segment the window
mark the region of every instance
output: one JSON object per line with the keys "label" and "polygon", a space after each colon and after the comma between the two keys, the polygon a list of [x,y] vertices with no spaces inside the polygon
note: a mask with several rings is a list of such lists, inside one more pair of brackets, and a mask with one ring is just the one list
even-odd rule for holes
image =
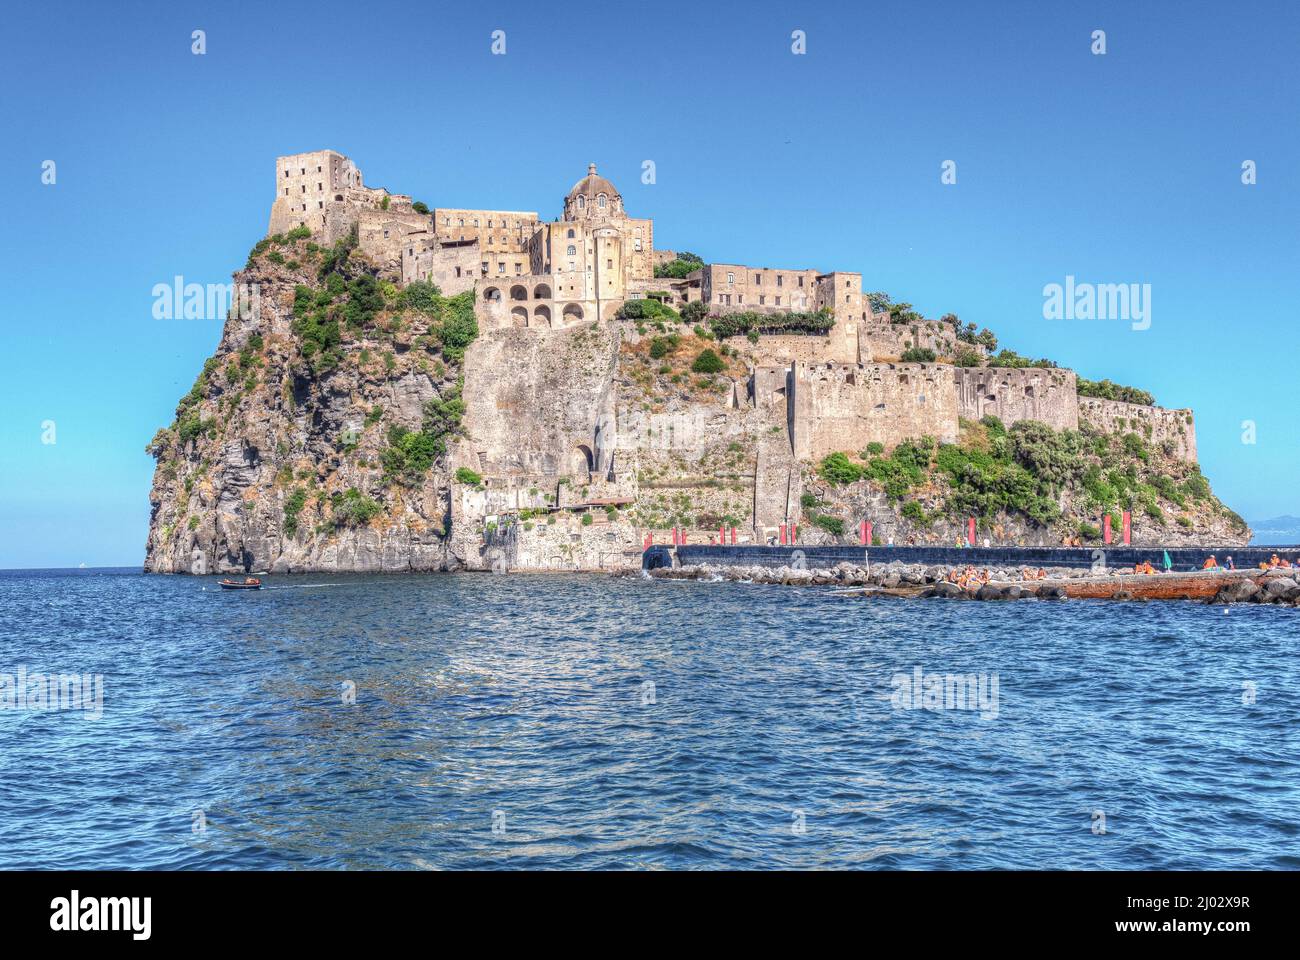
{"label": "window", "polygon": [[637,251],[642,251],[642,241],[639,237],[635,241],[634,249]]}
{"label": "window", "polygon": [[317,170],[318,172],[322,172],[322,168],[319,164]]}
{"label": "window", "polygon": [[498,274],[505,274],[505,262],[498,262]]}
{"label": "window", "polygon": [[779,274],[776,277],[776,283],[777,287],[783,287],[783,276]]}
{"label": "window", "polygon": [[780,305],[781,307],[781,298],[779,295],[775,297],[775,305],[779,307]]}
{"label": "window", "polygon": [[289,193],[289,189],[287,186],[284,190],[285,195],[288,195]]}
{"label": "window", "polygon": [[522,264],[517,262],[516,261],[515,266],[516,275],[522,275]]}
{"label": "window", "polygon": [[612,259],[607,259],[607,269],[613,269],[613,263]]}
{"label": "window", "polygon": [[458,221],[458,225],[464,228],[465,224],[464,218],[460,218]]}
{"label": "window", "polygon": [[481,269],[483,273],[487,273],[489,268],[489,263],[485,261],[481,263]]}
{"label": "window", "polygon": [[289,177],[290,175],[290,170],[286,168],[285,173],[285,177]]}
{"label": "window", "polygon": [[578,209],[581,210],[585,209],[585,199],[583,196],[579,196],[577,202]]}
{"label": "window", "polygon": [[571,239],[575,238],[575,232],[572,228],[567,231],[567,239]]}
{"label": "window", "polygon": [[598,196],[598,207],[603,210],[606,206],[606,197],[603,193]]}
{"label": "window", "polygon": [[576,245],[570,244],[567,248],[567,255],[571,257],[576,255]]}
{"label": "window", "polygon": [[733,272],[727,272],[727,284],[734,284],[735,281]]}
{"label": "window", "polygon": [[490,230],[493,226],[493,221],[489,218],[487,222],[487,226]]}
{"label": "window", "polygon": [[805,286],[804,285],[804,277],[801,276],[797,279],[799,280],[798,285],[801,287]]}
{"label": "window", "polygon": [[320,182],[318,182],[318,192],[323,191],[323,184]]}
{"label": "window", "polygon": [[755,285],[761,285],[761,274],[754,274],[754,281]]}
{"label": "window", "polygon": [[477,228],[480,224],[479,225],[479,220],[480,219],[476,218],[473,221],[473,226]]}
{"label": "window", "polygon": [[761,295],[760,294],[759,300],[759,304],[761,305],[765,305],[765,296]]}

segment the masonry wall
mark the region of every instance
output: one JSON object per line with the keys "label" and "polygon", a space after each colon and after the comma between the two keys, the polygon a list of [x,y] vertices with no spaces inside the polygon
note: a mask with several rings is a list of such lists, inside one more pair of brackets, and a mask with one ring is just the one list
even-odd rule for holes
{"label": "masonry wall", "polygon": [[963,418],[976,421],[987,415],[997,416],[1008,427],[1021,420],[1037,420],[1058,429],[1077,429],[1079,420],[1076,374],[1071,370],[1053,368],[973,368],[954,368],[957,396],[958,413]]}
{"label": "masonry wall", "polygon": [[984,357],[987,353],[985,347],[958,342],[952,325],[933,320],[899,324],[891,323],[887,314],[870,315],[859,324],[859,346],[861,359],[865,362],[897,360],[909,348],[916,347],[933,349],[938,357],[951,359],[960,350],[968,350]]}
{"label": "masonry wall", "polygon": [[1188,462],[1196,462],[1197,452],[1194,419],[1191,409],[1168,409],[1089,397],[1079,397],[1078,402],[1079,420],[1107,433],[1136,433],[1155,448],[1164,449],[1171,455]]}
{"label": "masonry wall", "polygon": [[954,368],[937,364],[811,364],[796,362],[790,379],[791,407],[790,431],[794,456],[806,460],[817,460],[834,451],[860,451],[873,441],[891,447],[902,440],[928,435],[942,442],[956,442],[958,422]]}

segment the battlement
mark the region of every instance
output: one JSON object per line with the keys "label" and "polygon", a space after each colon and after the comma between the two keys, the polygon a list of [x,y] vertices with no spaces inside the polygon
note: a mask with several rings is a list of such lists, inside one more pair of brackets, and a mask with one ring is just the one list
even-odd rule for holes
{"label": "battlement", "polygon": [[1021,420],[1036,420],[1047,424],[1058,430],[1079,428],[1079,404],[1077,394],[1077,375],[1072,371],[1059,368],[1019,368],[955,367],[959,415],[965,419],[977,421],[988,415],[996,416],[1008,427]]}
{"label": "battlement", "polygon": [[958,429],[957,396],[953,366],[924,363],[815,363],[795,362],[787,378],[789,432],[795,457],[813,461],[836,451],[864,449],[869,443],[878,442],[890,447],[905,438],[930,436],[942,442],[956,442]]}

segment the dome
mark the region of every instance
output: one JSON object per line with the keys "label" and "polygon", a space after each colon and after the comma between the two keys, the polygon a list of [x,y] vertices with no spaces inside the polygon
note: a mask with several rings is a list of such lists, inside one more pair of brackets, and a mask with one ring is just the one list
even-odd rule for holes
{"label": "dome", "polygon": [[621,197],[614,186],[606,179],[596,174],[596,163],[590,163],[588,169],[588,175],[576,183],[566,196],[566,200],[572,200],[579,196],[594,198],[603,192],[610,198]]}

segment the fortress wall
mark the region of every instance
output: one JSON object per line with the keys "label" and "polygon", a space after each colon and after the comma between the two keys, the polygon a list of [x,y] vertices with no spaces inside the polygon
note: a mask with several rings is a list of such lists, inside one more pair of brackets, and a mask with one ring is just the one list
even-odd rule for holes
{"label": "fortress wall", "polygon": [[402,284],[406,285],[416,281],[428,281],[436,284],[445,296],[453,296],[472,288],[481,272],[480,267],[481,261],[477,242],[441,246],[431,238],[423,237],[417,239],[409,238],[402,259]]}
{"label": "fortress wall", "polygon": [[430,237],[431,222],[429,216],[416,213],[408,207],[404,209],[395,209],[390,206],[389,210],[363,208],[357,211],[358,241],[359,250],[381,265],[396,270],[400,269],[405,250],[409,247],[413,236]]}
{"label": "fortress wall", "polygon": [[813,363],[823,362],[858,363],[856,326],[852,324],[837,323],[827,336],[792,334],[761,335],[756,343],[751,343],[745,336],[731,337],[723,341],[736,351],[749,355],[757,366],[789,365],[798,361]]}
{"label": "fortress wall", "polygon": [[791,378],[791,437],[795,456],[805,460],[817,460],[834,451],[861,451],[872,441],[892,446],[905,439],[928,435],[942,442],[956,442],[958,429],[957,400],[953,367],[936,364],[813,364],[797,363]]}
{"label": "fortress wall", "polygon": [[875,315],[861,322],[859,326],[859,349],[863,362],[897,360],[909,346],[933,349],[940,358],[952,358],[959,349],[968,349],[984,357],[988,352],[981,346],[961,343],[957,341],[953,327],[949,324],[929,320],[907,324],[894,324],[889,321],[887,315]]}
{"label": "fortress wall", "polygon": [[1197,451],[1193,412],[1189,409],[1168,409],[1090,397],[1078,397],[1079,420],[1106,433],[1136,433],[1154,447],[1159,449],[1167,447],[1169,454],[1187,462],[1197,462]]}
{"label": "fortress wall", "polygon": [[1053,368],[973,368],[952,368],[955,372],[958,412],[962,418],[977,421],[986,415],[996,415],[1008,427],[1021,420],[1037,420],[1058,429],[1078,429],[1079,415],[1076,375],[1073,371]]}

